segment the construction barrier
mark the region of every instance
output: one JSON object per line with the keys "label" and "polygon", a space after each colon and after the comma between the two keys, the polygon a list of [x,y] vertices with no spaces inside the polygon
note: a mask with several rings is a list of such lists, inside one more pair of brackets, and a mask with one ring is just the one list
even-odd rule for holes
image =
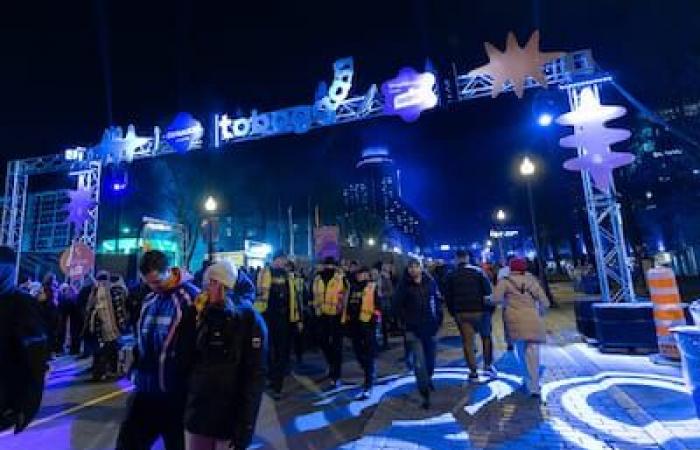
{"label": "construction barrier", "polygon": [[654,319],[658,343],[659,351],[661,355],[670,359],[679,360],[680,356],[676,341],[671,333],[670,328],[686,324],[674,273],[672,269],[665,267],[655,267],[647,271],[647,282],[652,302],[654,306]]}

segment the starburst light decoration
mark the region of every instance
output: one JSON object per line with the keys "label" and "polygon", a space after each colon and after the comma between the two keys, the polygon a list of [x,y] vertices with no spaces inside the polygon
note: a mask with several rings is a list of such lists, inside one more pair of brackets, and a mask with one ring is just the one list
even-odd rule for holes
{"label": "starburst light decoration", "polygon": [[69,191],[70,202],[65,207],[69,214],[67,219],[68,223],[71,223],[75,226],[76,234],[78,234],[82,231],[85,222],[90,216],[90,211],[96,204],[89,190],[79,189],[75,190]]}
{"label": "starburst light decoration", "polygon": [[94,147],[95,153],[106,162],[117,163],[124,161],[130,162],[133,158],[135,150],[145,145],[150,139],[137,136],[133,125],[129,125],[127,129],[126,135],[124,135],[121,127],[111,127],[105,130],[101,142]]}
{"label": "starburst light decoration", "polygon": [[488,75],[493,78],[492,89],[492,97],[496,97],[506,89],[506,83],[510,82],[517,97],[522,98],[527,79],[532,78],[546,89],[547,83],[543,67],[547,63],[564,56],[566,52],[539,52],[539,31],[535,30],[524,47],[520,47],[513,32],[508,33],[505,51],[502,52],[492,44],[487,42],[484,45],[490,62],[469,72],[468,76]]}

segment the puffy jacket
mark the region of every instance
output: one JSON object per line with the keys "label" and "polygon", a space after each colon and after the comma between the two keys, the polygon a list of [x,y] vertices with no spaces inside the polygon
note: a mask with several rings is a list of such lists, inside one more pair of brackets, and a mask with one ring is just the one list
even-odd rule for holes
{"label": "puffy jacket", "polygon": [[4,264],[0,269],[0,360],[2,367],[0,371],[0,431],[13,425],[17,433],[27,426],[38,410],[41,402],[44,384],[44,376],[48,354],[48,344],[39,313],[36,299],[12,287],[14,279],[14,267]]}
{"label": "puffy jacket", "polygon": [[452,315],[463,312],[481,312],[488,308],[485,302],[485,298],[491,295],[492,291],[491,283],[481,269],[477,267],[464,264],[460,264],[456,269],[447,276],[445,284],[445,300],[448,310]]}
{"label": "puffy jacket", "polygon": [[238,272],[236,283],[233,290],[234,300],[241,301],[247,301],[252,304],[255,300],[256,293],[256,289],[254,284],[249,275],[247,275],[244,271],[240,270]]}
{"label": "puffy jacket", "polygon": [[145,299],[137,325],[137,334],[133,381],[138,392],[159,393],[184,392],[186,381],[192,365],[196,330],[196,313],[194,302],[199,290],[187,281],[181,281],[176,287],[161,293],[149,293]]}
{"label": "puffy jacket", "polygon": [[197,326],[197,334],[194,365],[190,379],[184,426],[190,432],[233,442],[235,448],[247,448],[251,443],[266,378],[267,342],[267,327],[261,316],[248,301],[231,302],[227,301],[225,306],[207,305]]}
{"label": "puffy jacket", "polygon": [[424,271],[420,283],[416,283],[406,272],[397,289],[394,300],[395,310],[405,325],[407,330],[422,335],[435,335],[442,323],[443,317],[441,295],[436,281]]}

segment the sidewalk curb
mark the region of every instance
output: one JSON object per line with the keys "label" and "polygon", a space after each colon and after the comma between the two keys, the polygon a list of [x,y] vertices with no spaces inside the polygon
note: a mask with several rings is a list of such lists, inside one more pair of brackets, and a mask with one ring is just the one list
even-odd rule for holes
{"label": "sidewalk curb", "polygon": [[[610,386],[608,390],[615,402],[629,414],[639,425],[648,424],[644,426],[644,430],[656,443],[661,449],[668,450],[690,450],[683,443],[679,442],[678,438],[664,428],[655,418],[651,416],[636,402],[626,393],[620,388],[616,386]],[[597,373],[603,370],[598,366],[582,352],[575,348],[571,348],[582,358],[576,362],[580,364],[585,360],[589,366],[593,368],[592,372]]]}

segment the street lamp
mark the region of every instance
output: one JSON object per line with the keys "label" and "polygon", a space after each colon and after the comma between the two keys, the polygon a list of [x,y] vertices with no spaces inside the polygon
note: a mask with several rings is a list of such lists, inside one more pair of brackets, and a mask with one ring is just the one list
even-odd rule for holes
{"label": "street lamp", "polygon": [[204,210],[208,213],[209,217],[207,218],[208,236],[208,259],[210,264],[213,263],[214,249],[214,243],[213,228],[214,214],[218,207],[217,200],[211,195],[207,197],[204,203]]}
{"label": "street lamp", "polygon": [[208,196],[204,204],[204,208],[208,213],[212,213],[216,211],[218,206],[216,199],[212,196]]}
{"label": "street lamp", "polygon": [[544,270],[541,255],[538,235],[538,231],[535,213],[534,203],[532,193],[531,181],[536,171],[536,166],[532,160],[526,156],[522,160],[520,166],[520,173],[525,178],[527,187],[528,199],[532,225],[533,238],[536,254],[536,258],[540,281],[545,287],[545,281]]}
{"label": "street lamp", "polygon": [[370,237],[367,241],[368,246],[373,247],[376,245],[376,241],[375,239]]}
{"label": "street lamp", "polygon": [[505,264],[505,253],[503,247],[503,240],[505,233],[503,233],[503,224],[506,220],[507,216],[506,212],[502,209],[497,209],[495,216],[500,225],[501,230],[500,236],[497,237],[499,246],[500,261]]}
{"label": "street lamp", "polygon": [[496,213],[496,218],[498,222],[503,223],[506,219],[506,212],[502,209],[498,209]]}

